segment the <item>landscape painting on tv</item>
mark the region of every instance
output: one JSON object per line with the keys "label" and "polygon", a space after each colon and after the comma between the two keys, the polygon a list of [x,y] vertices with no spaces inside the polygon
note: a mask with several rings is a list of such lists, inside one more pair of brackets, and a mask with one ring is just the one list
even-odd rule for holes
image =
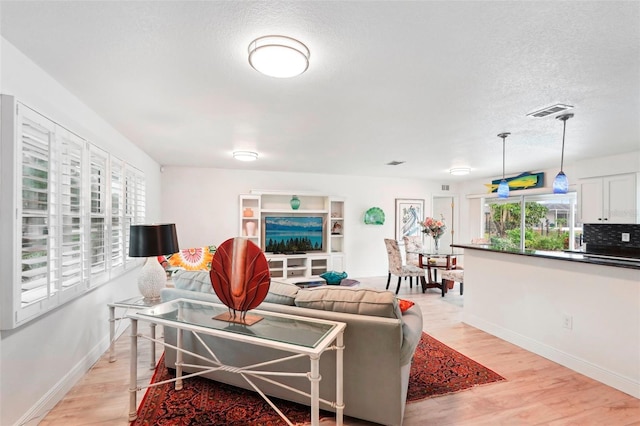
{"label": "landscape painting on tv", "polygon": [[284,253],[291,253],[313,251],[322,251],[323,239],[323,217],[265,217],[265,252]]}

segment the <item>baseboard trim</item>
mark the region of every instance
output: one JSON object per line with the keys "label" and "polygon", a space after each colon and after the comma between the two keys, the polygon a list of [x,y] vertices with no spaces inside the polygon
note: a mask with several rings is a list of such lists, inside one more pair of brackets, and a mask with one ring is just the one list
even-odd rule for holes
{"label": "baseboard trim", "polygon": [[48,412],[56,406],[73,387],[101,357],[108,349],[109,345],[109,336],[107,335],[79,362],[65,375],[41,398],[13,425],[16,426],[35,426],[44,419]]}
{"label": "baseboard trim", "polygon": [[600,366],[557,349],[520,334],[477,317],[478,316],[463,312],[462,319],[463,322],[538,355],[548,359],[577,372],[623,392],[640,399],[640,382],[606,369]]}

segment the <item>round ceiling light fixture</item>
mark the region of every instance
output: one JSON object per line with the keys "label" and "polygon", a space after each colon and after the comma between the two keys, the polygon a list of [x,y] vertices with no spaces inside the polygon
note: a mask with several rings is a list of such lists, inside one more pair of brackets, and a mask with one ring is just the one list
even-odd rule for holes
{"label": "round ceiling light fixture", "polygon": [[306,45],[297,40],[290,37],[278,35],[270,35],[257,38],[250,43],[248,48],[250,65],[259,72],[268,76],[279,78],[287,78],[294,77],[303,73],[307,70],[309,63],[310,52]]}
{"label": "round ceiling light fixture", "polygon": [[235,151],[233,152],[233,156],[236,160],[243,161],[255,161],[258,157],[258,153],[251,151]]}
{"label": "round ceiling light fixture", "polygon": [[466,167],[460,167],[458,168],[453,168],[449,170],[450,174],[456,176],[467,175],[469,174],[471,169]]}

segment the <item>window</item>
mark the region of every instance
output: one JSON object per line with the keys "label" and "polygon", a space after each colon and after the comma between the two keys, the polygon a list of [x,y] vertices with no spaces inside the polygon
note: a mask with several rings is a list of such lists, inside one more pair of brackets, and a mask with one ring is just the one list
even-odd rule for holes
{"label": "window", "polygon": [[91,285],[96,285],[100,281],[106,281],[106,255],[107,246],[106,242],[107,218],[107,153],[95,147],[91,147],[90,178],[90,198],[91,202],[90,211],[90,257],[91,277],[95,279],[91,280]]}
{"label": "window", "polygon": [[[142,224],[145,220],[145,182],[143,173],[133,168],[129,167],[126,171],[125,178],[125,206],[124,213],[125,245],[127,252],[129,245],[129,232],[131,224]],[[127,257],[127,263],[136,259]]]}
{"label": "window", "polygon": [[8,255],[0,257],[0,281],[14,284],[0,286],[1,329],[13,328],[109,280],[125,270],[128,264],[136,266],[132,259],[125,263],[130,223],[144,223],[145,207],[145,182],[143,173],[29,108],[15,101],[13,97],[2,95],[2,168],[5,179],[1,180],[0,226],[4,234],[13,237],[0,239],[0,251]]}
{"label": "window", "polygon": [[111,247],[110,254],[111,268],[114,269],[123,266],[125,253],[124,242],[124,187],[123,183],[124,173],[124,169],[122,161],[112,157],[111,160],[111,225]]}
{"label": "window", "polygon": [[556,194],[513,196],[505,200],[493,199],[486,199],[484,207],[484,237],[490,240],[493,245],[499,248],[514,249],[551,250],[551,251],[574,250],[580,246],[581,238],[581,228],[577,227],[575,221],[576,193]]}

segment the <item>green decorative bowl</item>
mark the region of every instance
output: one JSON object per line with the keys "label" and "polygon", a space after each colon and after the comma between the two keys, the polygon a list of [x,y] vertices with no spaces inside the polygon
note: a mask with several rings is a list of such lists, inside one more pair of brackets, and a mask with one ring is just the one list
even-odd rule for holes
{"label": "green decorative bowl", "polygon": [[324,273],[319,276],[324,279],[327,283],[329,285],[339,285],[342,280],[348,277],[346,272],[345,272],[328,271]]}

